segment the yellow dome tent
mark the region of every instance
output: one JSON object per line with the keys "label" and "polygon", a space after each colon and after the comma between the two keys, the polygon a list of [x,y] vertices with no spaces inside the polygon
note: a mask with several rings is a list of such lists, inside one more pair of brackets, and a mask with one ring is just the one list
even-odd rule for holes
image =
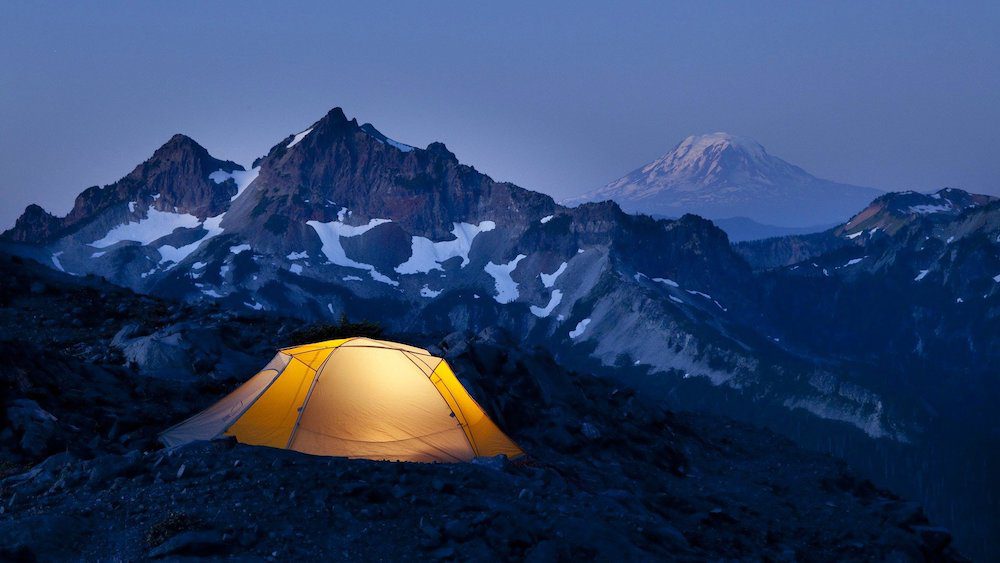
{"label": "yellow dome tent", "polygon": [[391,342],[362,338],[346,338],[282,349],[263,369],[230,394],[206,410],[163,432],[159,437],[170,448],[197,440],[208,440],[232,435],[241,443],[290,449],[310,454],[399,461],[440,462],[468,461],[475,457],[505,454],[513,459],[524,452],[498,428],[463,387],[445,361],[422,349]]}

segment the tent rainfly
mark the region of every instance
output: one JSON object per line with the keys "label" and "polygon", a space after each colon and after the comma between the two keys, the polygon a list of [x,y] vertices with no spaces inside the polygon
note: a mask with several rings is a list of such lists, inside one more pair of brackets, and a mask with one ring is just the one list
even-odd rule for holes
{"label": "tent rainfly", "polygon": [[169,447],[231,435],[241,443],[290,449],[310,454],[381,460],[429,462],[461,462],[477,457],[504,454],[512,458],[523,455],[523,451],[497,427],[461,384],[445,360],[431,355],[426,350],[401,344],[364,338],[347,338],[281,349],[262,370],[210,408],[163,432],[159,438]]}

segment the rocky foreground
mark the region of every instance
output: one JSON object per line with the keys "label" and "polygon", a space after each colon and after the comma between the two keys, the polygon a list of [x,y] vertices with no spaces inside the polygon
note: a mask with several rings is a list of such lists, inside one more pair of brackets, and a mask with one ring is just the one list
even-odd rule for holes
{"label": "rocky foreground", "polygon": [[221,441],[165,451],[156,444],[155,433],[208,405],[265,362],[275,347],[336,330],[375,330],[357,325],[296,332],[295,323],[270,317],[243,317],[144,298],[88,278],[72,278],[2,256],[0,348],[9,361],[0,379],[4,422],[0,446],[0,560],[128,560],[195,557],[277,560],[554,559],[643,560],[657,559],[956,560],[948,532],[930,525],[919,507],[874,487],[828,456],[810,453],[771,433],[715,417],[667,412],[594,375],[566,372],[541,353],[520,349],[499,331],[448,335],[437,346],[491,416],[530,454],[525,460],[481,459],[475,463],[433,465],[324,458]]}

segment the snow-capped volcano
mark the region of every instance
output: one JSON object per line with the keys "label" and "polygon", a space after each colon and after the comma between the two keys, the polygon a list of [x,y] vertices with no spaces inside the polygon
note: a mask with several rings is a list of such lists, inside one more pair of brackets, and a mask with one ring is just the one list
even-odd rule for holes
{"label": "snow-capped volcano", "polygon": [[881,192],[875,189],[836,183],[814,177],[802,169],[768,153],[762,145],[752,139],[721,132],[688,137],[662,157],[601,188],[568,201],[572,204],[612,199],[627,210],[669,216],[693,213],[716,219],[741,216],[765,223],[784,226],[804,226],[843,221]]}

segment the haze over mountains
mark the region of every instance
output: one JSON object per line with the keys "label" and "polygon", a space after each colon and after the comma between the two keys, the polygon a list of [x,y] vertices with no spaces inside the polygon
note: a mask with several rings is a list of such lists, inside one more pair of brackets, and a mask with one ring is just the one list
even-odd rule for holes
{"label": "haze over mountains", "polygon": [[568,204],[609,200],[616,201],[625,211],[672,217],[691,212],[713,220],[743,217],[759,223],[781,227],[811,227],[842,222],[880,193],[877,189],[838,183],[814,177],[802,169],[768,153],[762,145],[751,139],[722,132],[687,137],[663,156],[598,189],[568,200]]}
{"label": "haze over mountains", "polygon": [[[633,214],[608,201],[564,207],[545,195],[495,180],[462,163],[440,142],[419,149],[387,138],[370,124],[360,125],[337,108],[306,128],[277,142],[265,156],[246,166],[216,158],[189,137],[177,134],[119,182],[82,191],[69,215],[58,218],[33,205],[3,237],[4,249],[74,275],[94,274],[141,293],[252,314],[288,315],[315,321],[348,317],[376,320],[392,331],[435,334],[502,329],[548,351],[567,366],[594,365],[677,408],[710,410],[778,428],[808,446],[836,451],[869,474],[926,503],[969,544],[989,551],[989,524],[997,508],[981,505],[982,497],[997,493],[991,476],[1000,465],[987,455],[976,466],[957,468],[950,460],[990,446],[997,420],[987,404],[1000,398],[1000,385],[990,367],[1000,363],[1000,204],[994,199],[950,189],[933,194],[891,194],[819,180],[768,153],[757,143],[723,134],[687,139],[669,154],[592,197],[614,196],[645,213],[691,205],[724,216],[745,215],[768,223],[802,210],[803,224],[838,223],[827,232],[734,245],[714,223],[690,213],[672,221]],[[139,366],[179,355],[178,336],[166,328],[140,336],[148,353],[134,358]]]}

